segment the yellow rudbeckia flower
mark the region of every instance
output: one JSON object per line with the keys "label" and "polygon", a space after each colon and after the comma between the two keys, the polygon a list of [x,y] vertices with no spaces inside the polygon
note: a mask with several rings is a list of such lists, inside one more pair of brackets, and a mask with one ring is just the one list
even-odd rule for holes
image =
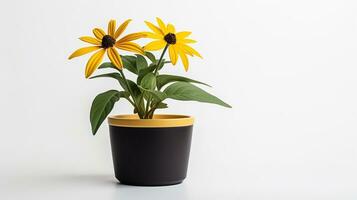
{"label": "yellow rudbeckia flower", "polygon": [[154,39],[153,41],[144,46],[144,50],[148,51],[152,50],[159,50],[164,48],[166,51],[167,47],[169,51],[169,56],[172,64],[174,65],[177,63],[178,57],[180,57],[186,71],[187,71],[189,66],[189,62],[187,56],[187,54],[191,56],[195,56],[202,57],[197,51],[188,45],[188,44],[197,42],[194,40],[186,38],[192,33],[186,31],[180,32],[176,32],[175,27],[171,24],[166,25],[161,19],[157,17],[156,19],[159,26],[157,26],[145,20],[146,25],[154,32],[144,32],[146,35],[146,37]]}
{"label": "yellow rudbeckia flower", "polygon": [[121,58],[118,52],[114,47],[122,50],[129,51],[137,53],[144,54],[142,47],[132,41],[146,36],[143,32],[129,34],[119,39],[119,37],[124,31],[132,19],[128,19],[118,27],[116,31],[116,20],[110,20],[108,26],[107,35],[102,28],[94,28],[93,33],[95,37],[85,36],[79,38],[80,40],[96,46],[83,47],[77,50],[69,56],[69,59],[80,56],[94,51],[98,51],[92,55],[88,61],[86,66],[85,75],[86,78],[90,77],[97,68],[102,61],[106,51],[110,60],[118,69],[122,69],[123,65]]}

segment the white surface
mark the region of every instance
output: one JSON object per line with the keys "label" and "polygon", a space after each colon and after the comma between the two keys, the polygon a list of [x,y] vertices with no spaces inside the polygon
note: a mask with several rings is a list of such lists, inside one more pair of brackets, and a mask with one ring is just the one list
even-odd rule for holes
{"label": "white surface", "polygon": [[[4,2],[0,6],[1,41],[0,118],[1,123],[0,156],[0,199],[181,199],[339,199],[357,199],[357,124],[357,97],[356,93],[357,79],[357,24],[356,1],[331,0],[213,1],[64,1],[27,1],[13,0]],[[107,20],[114,18],[120,22],[128,18],[134,19],[128,31],[146,30],[143,20],[153,21],[156,15],[176,25],[178,30],[193,30],[192,38],[199,41],[195,46],[203,55],[204,59],[191,59],[191,67],[188,73],[184,73],[182,65],[165,68],[167,73],[182,74],[206,82],[214,86],[210,91],[234,106],[233,110],[207,104],[170,102],[167,113],[190,114],[196,116],[188,178],[182,185],[152,188],[129,187],[116,184],[113,176],[107,125],[102,126],[97,136],[90,136],[89,109],[92,100],[97,93],[117,87],[113,80],[84,80],[84,66],[88,57],[82,57],[71,61],[67,60],[68,54],[84,44],[75,38],[84,35],[90,35],[94,26],[106,27]],[[127,113],[131,111],[126,103],[118,103],[113,113]]]}

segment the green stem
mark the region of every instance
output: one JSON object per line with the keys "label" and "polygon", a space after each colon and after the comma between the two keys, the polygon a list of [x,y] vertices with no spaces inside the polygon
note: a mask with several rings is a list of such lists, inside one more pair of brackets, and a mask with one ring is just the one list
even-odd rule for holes
{"label": "green stem", "polygon": [[149,114],[148,116],[148,112],[150,104],[151,98],[149,98],[146,103],[145,111],[145,115],[144,118],[148,118]]}
{"label": "green stem", "polygon": [[157,103],[152,105],[150,110],[149,110],[147,115],[150,117],[148,118],[152,117],[155,111],[157,106],[158,106],[159,103],[161,103],[161,101]]}
{"label": "green stem", "polygon": [[156,77],[156,74],[162,61],[163,57],[169,46],[169,44],[166,44],[166,45],[161,55],[156,68],[155,69],[154,74]]}
{"label": "green stem", "polygon": [[[166,52],[169,46],[169,44],[166,44],[165,48],[163,50],[156,67],[154,73],[156,79],[157,73],[158,71],[163,59],[164,55]],[[149,106],[151,103],[152,99],[150,96],[147,101],[147,103],[145,111],[145,118],[152,118],[151,112],[154,107],[152,107],[149,111]]]}
{"label": "green stem", "polygon": [[147,115],[150,117],[151,116],[152,117],[155,110],[155,107],[153,107],[149,110]]}
{"label": "green stem", "polygon": [[[139,111],[138,106],[137,106],[135,97],[133,95],[133,91],[132,93],[131,87],[130,87],[128,82],[123,71],[124,70],[119,70],[120,73],[125,81],[127,87],[129,91],[129,93],[130,93],[133,100],[132,103],[134,107],[138,112],[140,118],[142,118],[142,117]],[[128,99],[130,99],[129,97]]]}
{"label": "green stem", "polygon": [[135,107],[137,106],[135,104],[128,96],[127,100]]}

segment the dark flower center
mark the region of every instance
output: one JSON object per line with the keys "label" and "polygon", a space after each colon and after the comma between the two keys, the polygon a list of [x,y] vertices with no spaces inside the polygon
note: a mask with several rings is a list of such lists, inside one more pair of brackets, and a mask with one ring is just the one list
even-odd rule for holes
{"label": "dark flower center", "polygon": [[102,47],[105,48],[113,47],[115,43],[116,42],[114,38],[109,35],[105,35],[102,39]]}
{"label": "dark flower center", "polygon": [[169,44],[176,44],[176,35],[172,33],[169,33],[164,36],[164,40]]}

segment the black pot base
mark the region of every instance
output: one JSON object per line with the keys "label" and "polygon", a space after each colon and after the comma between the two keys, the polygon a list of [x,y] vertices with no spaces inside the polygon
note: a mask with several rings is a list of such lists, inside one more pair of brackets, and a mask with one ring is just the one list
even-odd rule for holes
{"label": "black pot base", "polygon": [[121,184],[141,186],[160,186],[173,185],[182,183],[186,176],[188,164],[192,133],[192,126],[151,128],[133,127],[123,127],[110,125],[110,136],[115,175]]}
{"label": "black pot base", "polygon": [[119,179],[120,184],[126,185],[137,186],[158,186],[156,187],[163,186],[167,186],[180,184],[184,181],[182,180],[178,181],[166,182],[162,182],[159,184],[155,184],[139,183],[132,182],[120,181]]}

